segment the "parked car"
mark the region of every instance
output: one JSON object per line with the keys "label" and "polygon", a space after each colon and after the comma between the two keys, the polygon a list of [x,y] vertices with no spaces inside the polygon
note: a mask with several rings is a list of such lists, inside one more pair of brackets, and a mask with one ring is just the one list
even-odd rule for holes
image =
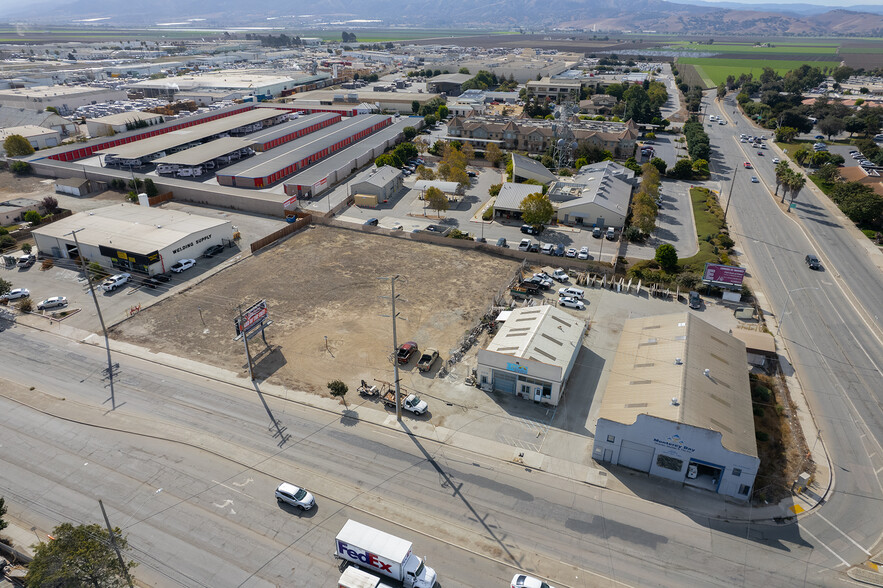
{"label": "parked car", "polygon": [[477,237],[475,237],[475,241],[479,243],[487,243],[487,242],[486,238],[479,236]]}
{"label": "parked car", "polygon": [[367,220],[366,220],[364,224],[365,225],[372,226],[376,226],[379,224],[379,220],[376,218],[371,218]]}
{"label": "parked car", "polygon": [[600,238],[603,236],[602,229],[601,227],[593,227],[592,232],[592,236],[595,238]]}
{"label": "parked car", "polygon": [[566,252],[565,251],[565,256],[569,258],[573,258],[577,257],[577,252],[576,248],[568,248]]}
{"label": "parked car", "polygon": [[553,255],[559,257],[563,257],[565,254],[565,248],[563,244],[557,244],[553,253]]}
{"label": "parked car", "polygon": [[300,509],[303,511],[310,510],[315,504],[315,500],[312,494],[304,489],[289,483],[282,482],[277,488],[274,495],[279,503],[285,503]]}
{"label": "parked car", "polygon": [[577,258],[581,260],[587,260],[589,257],[589,252],[588,247],[582,247],[579,251],[577,255]]}
{"label": "parked car", "polygon": [[564,282],[569,281],[569,274],[562,268],[557,268],[553,273],[551,277],[555,280],[560,282]]}
{"label": "parked car", "polygon": [[537,252],[539,251],[539,247],[538,243],[532,243],[529,248],[529,252]]}
{"label": "parked car", "polygon": [[505,237],[502,237],[497,240],[496,245],[497,247],[508,248],[508,246],[507,241]]}
{"label": "parked car", "polygon": [[555,245],[550,243],[547,243],[543,245],[541,249],[541,253],[548,255],[553,255],[554,251]]}
{"label": "parked car", "polygon": [[532,243],[530,239],[522,239],[518,247],[519,251],[529,251],[530,247],[531,247]]}
{"label": "parked car", "polygon": [[542,230],[528,224],[523,224],[521,227],[521,232],[525,234],[535,235],[539,234]]}
{"label": "parked car", "polygon": [[170,270],[175,273],[180,273],[192,267],[196,264],[196,259],[182,259],[177,262],[170,267]]}
{"label": "parked car", "polygon": [[22,288],[17,288],[11,290],[3,296],[0,296],[0,299],[7,300],[7,301],[14,300],[22,298],[26,298],[30,296],[29,290]]}
{"label": "parked car", "polygon": [[131,274],[127,273],[122,273],[108,277],[101,285],[102,289],[106,292],[110,292],[127,283],[131,279]]}
{"label": "parked car", "polygon": [[407,364],[413,355],[418,352],[418,346],[416,342],[412,341],[409,341],[401,344],[397,352],[397,360],[399,364]]}
{"label": "parked car", "polygon": [[819,259],[815,254],[809,254],[805,256],[805,261],[809,268],[815,270],[821,270],[822,268],[821,263]]}
{"label": "parked car", "polygon": [[573,308],[579,310],[585,310],[585,306],[583,302],[575,298],[571,297],[559,297],[559,305],[570,308]]}
{"label": "parked car", "polygon": [[699,293],[695,291],[689,291],[688,302],[690,309],[699,309],[701,306],[701,299]]}
{"label": "parked car", "polygon": [[418,361],[417,367],[419,371],[424,372],[429,371],[439,355],[437,350],[430,348],[425,350]]}
{"label": "parked car", "polygon": [[41,310],[59,307],[67,306],[68,302],[66,297],[60,296],[52,297],[42,301],[37,305],[37,309]]}
{"label": "parked car", "polygon": [[468,177],[473,178],[477,177],[478,174],[476,172],[472,171],[468,171],[466,172]]}
{"label": "parked car", "polygon": [[559,296],[568,297],[572,297],[578,299],[582,299],[584,296],[584,291],[581,289],[573,287],[566,287],[558,289]]}
{"label": "parked car", "polygon": [[20,268],[24,268],[32,266],[36,261],[36,256],[32,254],[27,254],[19,257],[16,265]]}
{"label": "parked car", "polygon": [[211,246],[204,251],[203,256],[205,258],[210,258],[222,252],[224,248],[223,245],[217,244]]}
{"label": "parked car", "polygon": [[522,574],[516,574],[513,578],[510,584],[510,588],[552,588],[550,585],[536,578]]}
{"label": "parked car", "polygon": [[535,274],[530,278],[524,280],[524,282],[536,284],[538,286],[543,289],[549,289],[553,284],[552,280],[549,279],[540,274]]}
{"label": "parked car", "polygon": [[609,240],[613,241],[616,237],[616,233],[614,227],[608,227],[607,230],[606,235],[606,239]]}

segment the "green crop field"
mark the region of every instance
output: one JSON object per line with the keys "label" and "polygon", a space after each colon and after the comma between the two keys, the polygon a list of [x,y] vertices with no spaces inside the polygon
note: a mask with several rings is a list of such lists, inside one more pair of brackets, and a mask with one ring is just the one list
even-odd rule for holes
{"label": "green crop field", "polygon": [[823,56],[828,55],[833,57],[837,54],[839,45],[792,44],[776,44],[772,47],[754,47],[752,43],[736,44],[699,44],[687,42],[680,42],[669,45],[669,47],[685,51],[690,51],[720,53],[753,54],[763,55],[778,54],[785,54]]}
{"label": "green crop field", "polygon": [[844,47],[840,49],[840,53],[845,54],[883,54],[883,47],[858,47],[855,46],[851,47]]}
{"label": "green crop field", "polygon": [[806,63],[814,67],[837,67],[840,62],[832,61],[763,60],[744,59],[707,58],[678,58],[677,63],[690,65],[694,66],[699,74],[710,88],[726,82],[727,76],[732,75],[738,78],[742,74],[752,73],[757,78],[762,72],[763,67],[772,67],[778,74],[783,75],[788,71],[800,67]]}

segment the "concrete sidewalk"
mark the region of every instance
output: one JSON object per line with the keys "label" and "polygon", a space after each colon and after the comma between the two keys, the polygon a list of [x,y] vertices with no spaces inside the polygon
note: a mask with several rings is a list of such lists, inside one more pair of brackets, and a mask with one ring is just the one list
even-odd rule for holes
{"label": "concrete sidewalk", "polygon": [[[265,382],[257,382],[264,394],[336,414],[352,413],[358,407],[358,419],[499,460],[546,472],[560,477],[661,504],[698,517],[739,522],[779,524],[784,520],[805,516],[823,501],[833,487],[833,478],[823,444],[806,406],[796,378],[789,376],[789,384],[805,434],[818,466],[815,477],[807,492],[794,494],[778,503],[752,507],[717,494],[696,489],[617,466],[607,467],[591,460],[593,438],[555,429],[548,432],[567,443],[570,448],[569,454],[584,456],[579,462],[523,449],[472,434],[404,416],[403,424],[378,405],[361,399],[359,404],[350,403],[348,411],[337,399],[327,398]],[[236,373],[188,359],[151,351],[128,343],[110,340],[113,352],[163,365],[251,391],[253,387],[247,379]],[[37,322],[29,327],[59,335],[72,340],[103,348],[103,337],[61,324],[48,325]],[[139,429],[144,423],[115,412],[121,423]],[[197,436],[184,432],[189,443]],[[166,431],[176,440],[179,436],[172,431]],[[67,402],[65,406],[71,410],[73,403]]]}

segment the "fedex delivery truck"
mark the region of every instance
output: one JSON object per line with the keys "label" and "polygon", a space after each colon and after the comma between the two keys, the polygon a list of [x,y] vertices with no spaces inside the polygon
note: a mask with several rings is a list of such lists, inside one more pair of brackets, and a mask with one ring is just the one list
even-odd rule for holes
{"label": "fedex delivery truck", "polygon": [[336,538],[335,557],[346,560],[371,573],[377,573],[401,582],[405,588],[434,588],[437,576],[433,569],[425,565],[423,561],[412,553],[412,543],[349,519]]}

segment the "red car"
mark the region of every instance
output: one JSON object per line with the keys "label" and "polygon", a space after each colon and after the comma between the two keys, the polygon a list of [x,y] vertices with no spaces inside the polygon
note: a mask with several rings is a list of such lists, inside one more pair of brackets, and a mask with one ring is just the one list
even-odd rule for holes
{"label": "red car", "polygon": [[746,161],[745,163],[744,161],[744,168],[749,169],[753,168],[752,167],[751,163]]}
{"label": "red car", "polygon": [[397,360],[399,364],[407,364],[415,353],[417,353],[418,349],[416,342],[412,341],[408,341],[400,346],[397,352]]}

